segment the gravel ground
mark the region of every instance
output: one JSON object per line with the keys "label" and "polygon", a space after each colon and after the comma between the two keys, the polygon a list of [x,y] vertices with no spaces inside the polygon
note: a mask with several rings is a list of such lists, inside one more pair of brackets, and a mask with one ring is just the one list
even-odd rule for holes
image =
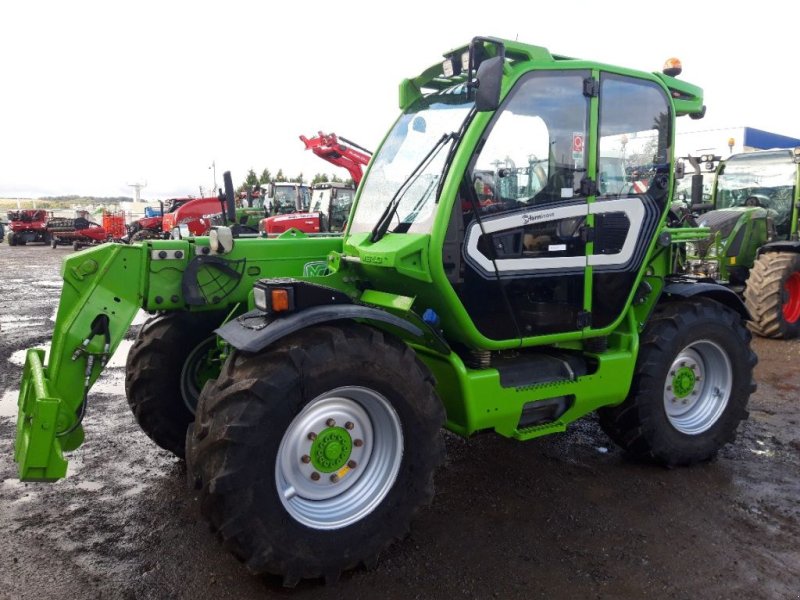
{"label": "gravel ground", "polygon": [[800,397],[800,341],[756,340],[758,390],[750,400],[750,419],[741,427],[736,443],[725,448],[714,462],[690,468],[670,470],[632,462],[607,439],[593,419],[583,420],[564,434],[522,444],[490,435],[465,440],[446,434],[448,460],[437,476],[435,500],[415,520],[409,537],[385,552],[375,570],[346,573],[335,587],[310,580],[286,591],[277,578],[255,578],[221,546],[198,515],[195,494],[186,488],[183,464],[151,443],[138,429],[124,399],[122,356],[117,356],[92,392],[84,445],[71,455],[69,478],[54,484],[20,484],[13,461],[14,422],[23,349],[48,342],[60,288],[59,263],[72,249],[0,244],[0,440],[0,599],[112,598],[129,599],[194,598],[487,598],[739,598],[800,599]]}

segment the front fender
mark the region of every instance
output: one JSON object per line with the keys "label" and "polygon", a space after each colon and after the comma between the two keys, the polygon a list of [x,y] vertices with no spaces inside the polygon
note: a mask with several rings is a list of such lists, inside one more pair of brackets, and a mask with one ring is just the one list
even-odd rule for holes
{"label": "front fender", "polygon": [[446,343],[438,334],[422,321],[416,324],[408,320],[379,309],[368,306],[354,305],[323,305],[315,306],[277,318],[271,317],[258,310],[248,312],[218,328],[216,333],[235,348],[241,351],[255,353],[294,332],[315,325],[342,320],[352,320],[365,321],[378,328],[383,329],[404,339],[430,347],[443,354],[449,354],[450,350]]}

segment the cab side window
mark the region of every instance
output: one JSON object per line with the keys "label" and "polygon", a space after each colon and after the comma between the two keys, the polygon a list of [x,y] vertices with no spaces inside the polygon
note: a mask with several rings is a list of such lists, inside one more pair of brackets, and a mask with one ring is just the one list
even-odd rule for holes
{"label": "cab side window", "polygon": [[599,146],[597,179],[598,185],[598,198],[602,200],[650,193],[659,196],[667,195],[663,184],[668,183],[671,130],[668,103],[663,90],[656,83],[607,73],[601,75]]}
{"label": "cab side window", "polygon": [[585,174],[585,144],[588,119],[588,100],[583,94],[583,82],[587,72],[536,72],[529,75],[517,85],[511,97],[503,106],[469,172],[470,181],[476,192],[482,213],[494,213],[558,202],[570,201],[580,195],[581,181]]}

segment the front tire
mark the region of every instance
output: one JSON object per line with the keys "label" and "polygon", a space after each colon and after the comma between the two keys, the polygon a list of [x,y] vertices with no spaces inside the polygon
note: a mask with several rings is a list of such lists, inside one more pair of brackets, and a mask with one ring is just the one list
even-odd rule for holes
{"label": "front tire", "polygon": [[212,332],[224,318],[219,314],[196,314],[175,312],[152,317],[143,325],[127,357],[125,385],[127,400],[137,422],[146,435],[159,446],[182,458],[185,454],[185,442],[187,427],[193,420],[198,397],[205,382],[218,373],[219,365],[214,363],[213,354],[217,342]]}
{"label": "front tire", "polygon": [[197,419],[187,439],[188,479],[200,488],[201,510],[228,547],[255,573],[281,574],[288,587],[302,579],[322,577],[334,581],[343,570],[375,563],[381,551],[407,533],[411,520],[421,506],[433,498],[433,473],[444,457],[443,442],[440,433],[445,411],[435,394],[431,375],[405,344],[364,326],[349,324],[339,326],[320,326],[297,332],[259,354],[233,353],[226,363],[218,380],[208,383],[200,397]]}
{"label": "front tire", "polygon": [[750,348],[750,334],[737,313],[725,306],[709,299],[700,298],[661,305],[656,311],[642,334],[636,370],[628,397],[621,405],[600,409],[600,424],[611,439],[635,457],[671,466],[687,465],[712,459],[721,447],[734,440],[739,423],[748,416],[746,406],[750,395],[755,389],[752,374],[757,358]]}
{"label": "front tire", "polygon": [[791,339],[800,335],[800,255],[792,253],[780,253],[768,252],[760,255],[751,269],[744,294],[746,305],[753,318],[750,324],[751,330],[762,337]]}

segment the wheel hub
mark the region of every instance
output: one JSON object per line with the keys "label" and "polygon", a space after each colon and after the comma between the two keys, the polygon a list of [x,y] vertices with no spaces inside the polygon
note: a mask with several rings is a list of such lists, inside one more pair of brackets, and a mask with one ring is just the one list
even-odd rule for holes
{"label": "wheel hub", "polygon": [[782,309],[784,320],[791,324],[797,322],[800,317],[800,273],[796,272],[790,275],[785,282],[782,297],[783,304]]}
{"label": "wheel hub", "polygon": [[674,394],[677,398],[682,399],[691,394],[695,387],[696,383],[696,376],[694,370],[691,368],[683,366],[678,369],[673,377],[672,385]]}
{"label": "wheel hub", "polygon": [[310,451],[311,463],[319,472],[327,473],[337,471],[344,467],[350,457],[353,446],[352,439],[347,430],[341,427],[329,427],[319,433],[312,443]]}

